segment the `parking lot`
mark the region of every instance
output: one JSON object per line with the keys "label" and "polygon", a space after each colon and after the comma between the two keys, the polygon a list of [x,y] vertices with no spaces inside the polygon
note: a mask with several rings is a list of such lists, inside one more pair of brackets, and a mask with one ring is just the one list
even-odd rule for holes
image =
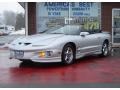
{"label": "parking lot", "polygon": [[112,54],[111,56],[103,58],[102,57],[94,56],[89,56],[82,58],[78,60],[73,64],[68,66],[65,66],[59,63],[50,63],[46,64],[40,63],[22,63],[21,61],[13,59],[9,59],[9,50],[7,49],[1,49],[0,52],[0,87],[120,87],[120,49],[115,49]]}
{"label": "parking lot", "polygon": [[0,48],[7,47],[8,44],[15,39],[20,37],[25,35],[8,35],[6,36],[0,36]]}

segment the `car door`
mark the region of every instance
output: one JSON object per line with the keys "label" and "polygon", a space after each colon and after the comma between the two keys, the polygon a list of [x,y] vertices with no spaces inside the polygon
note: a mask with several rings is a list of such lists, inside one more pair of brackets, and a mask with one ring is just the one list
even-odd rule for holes
{"label": "car door", "polygon": [[97,37],[95,34],[91,34],[89,33],[88,35],[82,36],[80,34],[79,39],[80,37],[79,41],[80,39],[79,44],[79,49],[78,49],[80,53],[86,53],[84,54],[93,52],[97,51],[98,35]]}

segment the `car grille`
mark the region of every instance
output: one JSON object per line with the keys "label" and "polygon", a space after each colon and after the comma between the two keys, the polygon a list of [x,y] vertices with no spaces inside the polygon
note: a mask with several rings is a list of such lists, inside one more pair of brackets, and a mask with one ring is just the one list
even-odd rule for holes
{"label": "car grille", "polygon": [[20,44],[29,45],[32,43],[24,43],[20,42],[17,44],[22,45]]}

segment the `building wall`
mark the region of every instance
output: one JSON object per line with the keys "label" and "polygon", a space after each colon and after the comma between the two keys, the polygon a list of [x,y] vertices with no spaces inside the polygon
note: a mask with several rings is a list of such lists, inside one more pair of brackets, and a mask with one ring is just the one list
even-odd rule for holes
{"label": "building wall", "polygon": [[36,32],[36,3],[34,2],[28,2],[28,35],[35,34]]}
{"label": "building wall", "polygon": [[[120,8],[120,3],[116,2],[105,2],[101,3],[101,26],[103,31],[107,31],[112,32],[112,8]],[[34,2],[29,2],[28,5],[28,33],[29,35],[37,33],[36,32],[36,3]]]}
{"label": "building wall", "polygon": [[118,2],[103,2],[101,5],[101,19],[102,21],[101,22],[102,30],[112,32],[112,9],[115,8],[120,8],[120,3]]}

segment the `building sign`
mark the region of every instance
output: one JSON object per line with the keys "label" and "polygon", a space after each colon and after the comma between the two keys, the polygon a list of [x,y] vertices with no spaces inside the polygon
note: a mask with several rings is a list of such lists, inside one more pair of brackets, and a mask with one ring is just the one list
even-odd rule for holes
{"label": "building sign", "polygon": [[99,13],[100,5],[100,3],[90,2],[80,2],[78,3],[74,3],[76,4],[72,7],[70,7],[70,16],[73,17],[77,17],[75,16],[80,17],[97,17]]}
{"label": "building sign", "polygon": [[37,19],[36,17],[37,25],[37,29],[38,33],[40,31],[45,31],[43,30],[48,29],[59,26],[63,26],[67,24],[75,25],[79,25],[80,26],[84,29],[87,30],[100,29],[101,12],[101,3],[99,2],[39,2],[41,3],[36,3],[36,10],[37,14],[36,15]]}
{"label": "building sign", "polygon": [[[39,13],[40,17],[57,17],[55,16],[60,17],[68,17],[69,11],[69,3],[65,2],[44,2],[40,3],[37,3],[37,8],[39,8],[38,15]],[[42,14],[41,12],[42,10]]]}
{"label": "building sign", "polygon": [[[98,16],[100,7],[100,3],[96,2],[98,3],[94,2],[46,2],[42,3],[37,3],[37,8],[39,8],[38,14],[39,13],[41,13],[40,16],[43,17],[68,17],[69,13],[71,17],[77,16],[78,17],[94,17]],[[43,11],[42,14],[41,11],[42,11]]]}

